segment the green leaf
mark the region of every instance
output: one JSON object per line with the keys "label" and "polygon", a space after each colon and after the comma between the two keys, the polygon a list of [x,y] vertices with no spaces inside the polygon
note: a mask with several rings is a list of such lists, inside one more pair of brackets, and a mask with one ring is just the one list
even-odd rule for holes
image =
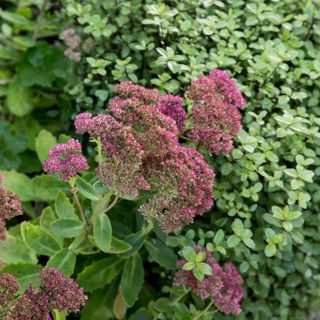
{"label": "green leaf", "polygon": [[21,201],[27,201],[34,200],[35,196],[34,192],[33,191],[33,187],[32,180],[27,176],[21,173],[17,173],[16,171],[4,171],[4,177],[3,186],[8,190],[17,193]]}
{"label": "green leaf", "polygon": [[232,235],[228,238],[227,243],[229,248],[233,248],[237,246],[240,243],[241,239],[241,238],[236,235]]}
{"label": "green leaf", "polygon": [[69,219],[60,219],[51,223],[50,225],[53,231],[58,235],[65,238],[73,238],[78,236],[84,233],[85,232],[85,228],[82,221]]}
{"label": "green leaf", "polygon": [[182,250],[182,255],[186,260],[190,262],[194,262],[196,258],[196,254],[193,248],[189,246],[185,246]]}
{"label": "green leaf", "polygon": [[165,268],[169,270],[174,270],[176,267],[176,263],[177,259],[175,254],[174,254],[173,250],[166,246],[162,241],[155,239],[150,239],[145,242],[145,245],[149,253],[152,260],[152,261],[156,261],[158,264]]}
{"label": "green leaf", "polygon": [[21,232],[22,238],[25,244],[31,249],[35,250],[38,254],[42,255],[51,256],[55,254],[55,253],[61,249],[60,245],[55,238],[50,235],[50,234],[29,222],[23,222],[21,225]]}
{"label": "green leaf", "polygon": [[292,231],[293,227],[292,223],[288,221],[284,221],[283,223],[282,221],[282,227],[288,232]]}
{"label": "green leaf", "polygon": [[232,229],[237,236],[241,236],[243,232],[244,228],[242,221],[239,219],[235,219],[235,220],[232,224]]}
{"label": "green leaf", "polygon": [[34,105],[33,103],[33,99],[31,91],[28,87],[21,86],[21,85],[15,82],[12,82],[8,89],[6,102],[8,108],[11,113],[19,117],[23,117],[30,113],[33,109]]}
{"label": "green leaf", "polygon": [[268,244],[265,248],[264,250],[265,254],[267,257],[271,257],[275,255],[277,250],[276,247],[276,245],[272,244]]}
{"label": "green leaf", "polygon": [[198,263],[205,260],[206,255],[205,252],[202,251],[196,254],[195,262]]}
{"label": "green leaf", "polygon": [[132,249],[120,255],[123,257],[127,258],[132,256],[139,251],[144,244],[145,241],[147,237],[147,233],[146,233],[142,230],[136,233],[132,234],[131,234],[124,239],[124,241],[132,246]]}
{"label": "green leaf", "polygon": [[220,231],[219,229],[215,235],[213,240],[216,245],[218,245],[223,241],[224,237],[224,232],[221,228]]}
{"label": "green leaf", "polygon": [[76,184],[76,186],[79,191],[84,197],[93,201],[99,201],[99,199],[98,195],[94,190],[92,186],[86,181],[82,178],[81,177],[77,177]]}
{"label": "green leaf", "polygon": [[197,280],[201,281],[203,280],[205,275],[204,274],[204,273],[197,267],[193,269],[192,272],[195,277]]}
{"label": "green leaf", "polygon": [[120,283],[119,289],[122,296],[125,301],[129,307],[132,307],[137,299],[142,288],[144,281],[144,269],[142,260],[138,253],[133,256],[127,260],[123,271]]}
{"label": "green leaf", "polygon": [[77,214],[76,215],[75,210],[69,199],[67,197],[64,192],[59,192],[56,199],[55,200],[55,211],[57,215],[60,219],[66,219],[79,220],[79,218]]}
{"label": "green leaf", "polygon": [[68,192],[70,188],[66,182],[60,180],[54,176],[50,175],[47,175],[43,174],[45,175],[40,175],[33,178],[33,184],[34,192],[37,198],[44,201],[54,201],[56,198],[58,193],[62,191],[67,192]]}
{"label": "green leaf", "polygon": [[93,230],[93,234],[94,240],[98,248],[102,251],[106,253],[110,252],[112,240],[112,227],[109,219],[107,215],[105,214],[99,214],[94,216]]}
{"label": "green leaf", "polygon": [[48,159],[48,151],[52,148],[57,144],[57,141],[55,137],[49,131],[42,129],[39,133],[35,140],[35,149],[38,157],[42,164],[44,160]]}
{"label": "green leaf", "polygon": [[37,259],[35,251],[29,249],[21,239],[13,236],[9,233],[7,233],[7,237],[4,241],[0,241],[0,256],[1,261],[6,264],[17,264],[21,263],[32,264],[37,264]]}
{"label": "green leaf", "polygon": [[251,249],[255,249],[255,242],[250,238],[242,238],[242,240],[245,244],[245,245]]}
{"label": "green leaf", "polygon": [[206,263],[201,262],[201,264],[200,262],[197,266],[201,272],[205,275],[212,275],[212,270],[210,266]]}
{"label": "green leaf", "polygon": [[77,282],[79,286],[84,288],[85,291],[91,292],[97,289],[102,288],[106,285],[111,283],[115,277],[119,274],[122,269],[123,260],[117,257],[113,256],[113,257],[106,258],[101,260],[95,261],[90,265],[84,268],[84,270],[78,275]]}
{"label": "green leaf", "polygon": [[72,251],[67,248],[64,248],[52,255],[46,265],[46,267],[55,268],[62,272],[67,278],[73,274],[76,262],[76,254]]}
{"label": "green leaf", "polygon": [[110,251],[108,252],[114,254],[118,254],[127,252],[132,249],[132,246],[124,241],[118,239],[112,236],[111,247]]}
{"label": "green leaf", "polygon": [[193,262],[187,262],[182,268],[182,270],[189,271],[195,268],[196,266],[197,265]]}

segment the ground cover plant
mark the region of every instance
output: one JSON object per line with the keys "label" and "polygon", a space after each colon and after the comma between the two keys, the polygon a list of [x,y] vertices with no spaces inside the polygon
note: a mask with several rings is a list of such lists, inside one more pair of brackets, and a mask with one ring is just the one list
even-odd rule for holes
{"label": "ground cover plant", "polygon": [[[137,1],[23,1],[1,2],[0,69],[0,169],[3,173],[1,185],[1,225],[0,259],[2,263],[0,298],[11,302],[13,312],[19,301],[24,301],[26,311],[33,301],[32,297],[43,297],[43,318],[49,314],[56,319],[303,319],[314,319],[319,312],[319,205],[320,199],[319,176],[319,89],[320,85],[319,44],[319,4],[315,1],[209,1]],[[45,293],[41,279],[49,270],[61,281],[80,288],[76,307],[54,304]],[[0,313],[9,311],[0,304]]]}

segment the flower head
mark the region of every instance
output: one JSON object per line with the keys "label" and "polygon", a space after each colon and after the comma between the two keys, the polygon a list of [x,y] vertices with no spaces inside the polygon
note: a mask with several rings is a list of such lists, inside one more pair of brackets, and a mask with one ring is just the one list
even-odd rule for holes
{"label": "flower head", "polygon": [[162,158],[150,158],[145,161],[144,166],[144,174],[147,178],[152,190],[157,190],[158,192],[151,200],[140,208],[141,213],[149,220],[156,219],[165,232],[169,233],[176,229],[179,229],[188,223],[192,223],[195,216],[201,215],[213,206],[213,194],[214,172],[204,160],[203,156],[196,150],[192,148],[177,146],[174,152]]}
{"label": "flower head", "polygon": [[82,306],[86,304],[87,296],[83,293],[83,289],[78,287],[77,283],[73,279],[64,277],[61,272],[56,269],[52,268],[48,268],[42,270],[40,274],[40,280],[42,293],[45,295],[48,300],[48,304],[50,309],[57,309],[61,311],[66,310],[70,312],[78,312]]}
{"label": "flower head", "polygon": [[0,171],[0,240],[5,240],[6,236],[6,229],[5,220],[11,219],[19,215],[23,215],[21,202],[17,194],[4,189],[4,188],[1,184],[3,180],[3,175]]}
{"label": "flower head", "polygon": [[72,177],[85,170],[88,169],[87,159],[82,155],[82,149],[81,145],[78,140],[71,139],[66,143],[57,145],[48,151],[49,159],[44,161],[44,171],[51,174],[56,173],[60,173],[60,179],[67,181]]}
{"label": "flower head", "polygon": [[233,149],[233,137],[239,134],[241,127],[241,116],[238,109],[244,107],[244,100],[242,95],[235,83],[226,72],[219,70],[213,70],[208,77],[202,76],[198,79],[192,82],[186,93],[187,96],[194,101],[192,112],[192,118],[193,126],[188,135],[192,140],[200,142],[204,146],[212,153],[217,154],[221,152],[228,153]]}
{"label": "flower head", "polygon": [[182,132],[184,129],[184,122],[186,118],[187,114],[185,110],[182,106],[183,100],[181,97],[172,95],[171,94],[167,94],[162,96],[156,106],[160,111],[162,113],[168,116],[174,120],[178,129],[179,132]]}
{"label": "flower head", "polygon": [[[204,262],[210,266],[212,271],[212,275],[206,275],[202,281],[196,279],[191,270],[180,270],[176,272],[173,284],[176,286],[181,285],[185,285],[191,288],[191,291],[197,294],[200,298],[204,299],[211,297],[218,309],[227,314],[235,313],[240,315],[241,311],[240,302],[243,297],[243,290],[241,287],[243,280],[241,276],[236,269],[234,265],[230,263],[226,263],[223,269],[211,255],[210,251],[206,250],[199,246],[194,249],[197,253],[201,251],[205,252],[205,260]],[[181,260],[177,262],[178,267],[183,267],[187,261]]]}

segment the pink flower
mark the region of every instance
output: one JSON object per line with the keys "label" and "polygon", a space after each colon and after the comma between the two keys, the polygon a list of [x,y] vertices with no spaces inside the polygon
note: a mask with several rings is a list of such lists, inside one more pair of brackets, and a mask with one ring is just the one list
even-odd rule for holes
{"label": "pink flower", "polygon": [[181,228],[188,223],[192,223],[195,216],[202,214],[212,207],[213,203],[213,186],[215,174],[208,164],[204,161],[204,157],[196,150],[192,148],[177,146],[173,152],[161,158],[157,157],[151,157],[144,162],[144,175],[147,179],[152,189],[159,192],[145,204],[141,206],[140,211],[148,220],[156,219],[164,231],[168,233]]}
{"label": "pink flower", "polygon": [[66,143],[57,145],[48,151],[49,159],[44,161],[44,171],[51,174],[56,173],[60,173],[60,179],[66,181],[87,169],[88,169],[87,159],[81,154],[82,150],[81,144],[77,140],[71,139]]}
{"label": "pink flower", "polygon": [[83,289],[78,287],[77,283],[73,279],[64,277],[61,272],[56,269],[52,268],[43,269],[40,274],[40,284],[42,292],[48,300],[48,304],[50,309],[57,309],[61,311],[66,310],[70,312],[78,312],[82,306],[87,302],[87,296],[83,293]]}
{"label": "pink flower", "polygon": [[161,96],[160,100],[157,104],[156,106],[160,111],[162,113],[168,116],[174,120],[179,131],[179,132],[183,132],[184,128],[184,122],[186,118],[187,114],[185,110],[182,106],[183,100],[181,97],[172,95],[171,94],[168,94]]}
{"label": "pink flower", "polygon": [[[206,257],[204,262],[210,266],[212,270],[212,275],[206,275],[202,281],[197,280],[193,274],[192,271],[180,270],[176,272],[173,283],[175,286],[184,285],[190,287],[192,292],[196,293],[201,299],[212,298],[217,308],[221,311],[228,315],[232,313],[239,315],[241,311],[240,303],[243,297],[244,292],[241,286],[243,283],[243,279],[236,269],[234,265],[230,263],[226,263],[223,269],[212,256],[210,251],[198,246],[194,249],[197,253],[201,251],[205,252]],[[178,260],[177,266],[182,268],[186,262],[185,260]]]}
{"label": "pink flower", "polygon": [[233,137],[239,134],[241,127],[241,116],[238,108],[244,108],[244,100],[242,95],[235,83],[226,72],[219,70],[213,70],[208,77],[202,76],[197,80],[193,81],[185,94],[194,101],[192,112],[192,118],[193,126],[188,135],[191,139],[198,142],[204,146],[212,153],[219,154],[220,152],[229,153],[233,148]]}
{"label": "pink flower", "polygon": [[0,240],[5,240],[6,236],[6,229],[5,220],[11,219],[15,217],[23,214],[22,207],[20,200],[17,194],[13,192],[8,191],[3,188],[1,184],[3,180],[3,175],[0,171]]}

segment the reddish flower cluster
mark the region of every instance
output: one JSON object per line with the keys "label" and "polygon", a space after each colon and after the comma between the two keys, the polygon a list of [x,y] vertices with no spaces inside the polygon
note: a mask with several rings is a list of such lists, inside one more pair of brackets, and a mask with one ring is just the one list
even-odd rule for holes
{"label": "reddish flower cluster", "polygon": [[38,290],[31,285],[29,285],[24,294],[17,298],[16,299],[15,295],[19,289],[19,285],[15,277],[9,274],[4,274],[0,275],[0,315],[2,320],[29,320],[33,319],[46,320],[50,320],[51,318],[49,314],[53,309],[58,309],[59,311],[78,312],[82,306],[86,303],[87,298],[84,294],[82,288],[79,288],[75,281],[69,278],[65,278],[59,271],[53,268],[43,269],[40,275],[40,290]]}
{"label": "reddish flower cluster", "polygon": [[83,289],[78,287],[77,283],[73,279],[64,277],[61,272],[56,269],[52,268],[43,269],[40,274],[40,280],[42,293],[46,296],[48,300],[48,304],[50,309],[57,309],[61,311],[66,310],[70,312],[78,312],[82,306],[86,304],[87,296],[83,294]]}
{"label": "reddish flower cluster", "polygon": [[60,173],[60,179],[67,181],[72,177],[85,170],[88,169],[87,159],[82,155],[82,149],[81,145],[78,140],[71,139],[66,143],[57,145],[48,151],[49,159],[44,161],[44,171],[51,174],[56,173]]}
{"label": "reddish flower cluster", "polygon": [[64,52],[65,56],[69,57],[70,59],[78,62],[81,58],[81,54],[77,50],[80,46],[81,41],[80,37],[76,34],[74,29],[73,28],[69,28],[69,29],[64,30],[59,36],[60,39],[64,41],[68,48]]}
{"label": "reddish flower cluster", "polygon": [[185,110],[182,106],[183,100],[182,98],[178,96],[174,96],[170,94],[167,94],[162,96],[156,106],[160,111],[162,113],[168,116],[174,120],[178,129],[179,133],[184,131],[184,122],[187,116],[187,114]]}
{"label": "reddish flower cluster", "polygon": [[148,179],[151,189],[161,191],[155,197],[139,209],[148,220],[157,219],[164,232],[169,233],[184,226],[185,224],[192,223],[195,216],[202,214],[213,206],[212,191],[214,180],[214,173],[208,164],[204,161],[204,157],[196,150],[192,148],[177,146],[175,150],[166,156],[157,158],[153,157],[146,159],[143,173]]}
{"label": "reddish flower cluster", "polygon": [[[239,315],[241,311],[240,303],[244,293],[241,287],[243,280],[241,276],[234,265],[230,263],[226,263],[223,268],[218,263],[212,256],[210,252],[197,245],[194,249],[197,253],[201,251],[205,252],[206,257],[204,262],[210,266],[212,270],[212,275],[210,276],[206,275],[202,281],[197,280],[193,275],[192,270],[188,271],[182,270],[177,271],[174,278],[174,286],[185,285],[190,287],[192,292],[196,293],[201,299],[212,298],[217,308],[226,314],[234,313]],[[186,262],[185,260],[181,260],[176,264],[180,267],[183,267]]]}
{"label": "reddish flower cluster", "polygon": [[226,72],[219,70],[212,70],[208,77],[202,76],[198,79],[192,82],[185,95],[194,101],[192,113],[193,127],[188,135],[193,140],[199,142],[204,146],[212,153],[218,154],[222,151],[226,153],[230,152],[233,148],[233,137],[239,134],[241,127],[241,118],[239,110],[244,107],[244,99],[235,82],[230,78]]}
{"label": "reddish flower cluster", "polygon": [[19,198],[18,195],[12,192],[5,190],[2,185],[3,177],[2,173],[0,171],[0,240],[5,240],[6,236],[6,227],[5,220],[11,219],[19,215],[23,215],[21,203]]}
{"label": "reddish flower cluster", "polygon": [[203,157],[197,150],[180,146],[178,137],[179,131],[183,131],[183,123],[186,117],[186,113],[182,106],[182,98],[171,95],[161,96],[157,90],[149,89],[126,81],[115,86],[116,97],[111,100],[108,110],[111,114],[99,115],[94,117],[88,112],[78,115],[75,120],[75,126],[78,133],[82,134],[88,132],[91,137],[100,138],[105,155],[105,159],[98,170],[101,181],[116,189],[120,195],[137,196],[140,190],[151,190],[155,192],[155,196],[147,203],[142,206],[140,212],[149,220],[156,219],[165,232],[170,232],[188,223],[192,222],[194,217],[202,214],[213,205],[212,192],[214,177],[213,171],[206,163]]}

